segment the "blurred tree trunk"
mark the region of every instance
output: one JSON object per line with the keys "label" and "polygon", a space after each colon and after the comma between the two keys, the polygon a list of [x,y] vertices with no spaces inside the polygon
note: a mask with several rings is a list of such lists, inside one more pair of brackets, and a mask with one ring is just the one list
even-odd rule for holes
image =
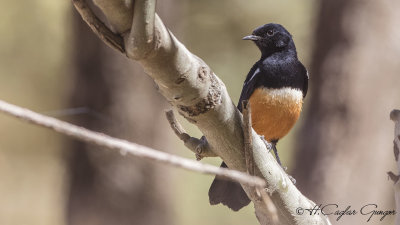
{"label": "blurred tree trunk", "polygon": [[[306,100],[309,108],[304,116],[305,121],[299,133],[297,144],[297,156],[294,174],[301,191],[319,204],[336,203],[342,211],[349,205],[358,211],[362,205],[373,203],[378,204],[379,209],[392,209],[393,205],[389,205],[392,193],[390,184],[385,173],[391,168],[393,156],[390,151],[392,147],[391,135],[393,131],[388,116],[391,110],[400,104],[399,100],[400,92],[398,88],[400,65],[398,61],[400,57],[399,30],[400,24],[399,1],[377,1],[337,0],[335,1],[321,1],[317,19],[314,50],[310,70],[311,93]],[[340,219],[340,224],[357,224],[367,221],[365,217],[352,216]],[[375,217],[372,223],[382,223]]]}
{"label": "blurred tree trunk", "polygon": [[[71,76],[73,80],[69,106],[84,114],[74,116],[73,122],[90,129],[159,149],[168,149],[169,142],[167,134],[170,132],[164,116],[164,109],[168,107],[165,101],[157,91],[152,80],[144,74],[142,68],[122,55],[112,50],[99,40],[75,12],[73,19],[72,65],[73,69]],[[67,223],[73,225],[107,225],[111,224],[126,225],[131,224],[146,225],[173,224],[170,203],[172,199],[168,199],[169,183],[165,168],[160,168],[153,163],[124,156],[104,149],[99,151],[97,146],[90,145],[80,142],[72,141],[68,143],[68,149],[70,184],[67,210]],[[167,14],[165,10],[160,14]]]}

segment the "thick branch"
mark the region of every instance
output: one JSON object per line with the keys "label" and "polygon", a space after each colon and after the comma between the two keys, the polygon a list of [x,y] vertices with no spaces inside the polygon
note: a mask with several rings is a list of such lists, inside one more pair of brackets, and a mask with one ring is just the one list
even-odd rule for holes
{"label": "thick branch", "polygon": [[[220,156],[229,167],[241,171],[247,171],[244,154],[243,125],[242,116],[232,102],[223,83],[203,61],[188,51],[164,25],[159,17],[155,14],[154,25],[154,49],[139,61],[148,75],[158,84],[159,90],[174,107],[186,118],[200,129],[206,138],[210,148],[216,155]],[[300,207],[304,209],[314,208],[315,204],[300,193],[277,163],[257,134],[252,129],[251,140],[253,147],[253,154],[255,167],[255,175],[262,177],[267,183],[267,190],[262,190],[263,194],[271,193],[271,198],[279,210],[280,215],[290,224],[330,224],[329,220],[324,215],[296,215],[296,209]],[[133,19],[127,16],[121,17],[119,21],[115,20],[116,15],[105,6],[114,5],[110,8],[122,7],[124,1],[118,0],[95,0],[96,4],[101,8],[106,16],[112,18],[116,24],[126,24]],[[254,203],[258,219],[261,224],[268,224],[268,210],[265,204],[257,199],[250,196],[251,189],[243,187]],[[134,13],[138,13],[146,18],[151,18],[143,10],[150,9],[147,7],[135,8]],[[147,40],[148,34],[125,34],[125,38],[142,36],[143,40]],[[141,25],[136,23],[146,23],[145,18],[134,22],[132,26],[146,27],[146,24]],[[130,46],[133,53],[135,48],[142,48],[134,45]],[[135,0],[145,4],[148,0]],[[133,6],[125,5],[129,8]]]}
{"label": "thick branch", "polygon": [[109,149],[118,150],[122,153],[128,153],[134,156],[155,161],[174,166],[201,173],[220,176],[219,177],[247,184],[251,186],[264,187],[265,183],[262,179],[242,173],[242,172],[216,167],[163,152],[152,149],[148,147],[129,142],[125,140],[114,138],[101,133],[91,131],[84,128],[33,112],[33,111],[10,104],[0,100],[0,111],[25,121],[54,130],[55,131],[77,139],[86,142],[98,145]]}
{"label": "thick branch", "polygon": [[153,51],[155,47],[155,29],[154,25],[155,21],[155,14],[156,0],[135,0],[133,21],[131,31],[125,39],[125,41],[127,48],[127,56],[133,59],[138,60],[145,58]]}

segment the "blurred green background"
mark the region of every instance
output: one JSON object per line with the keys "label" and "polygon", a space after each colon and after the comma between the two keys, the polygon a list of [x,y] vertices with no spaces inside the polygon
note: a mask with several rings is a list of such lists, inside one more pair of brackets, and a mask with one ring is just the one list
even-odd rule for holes
{"label": "blurred green background", "polygon": [[[3,100],[43,113],[68,108],[68,97],[72,89],[71,70],[72,25],[72,7],[70,1],[32,0],[23,2],[2,0],[0,4],[0,95]],[[250,68],[260,55],[257,48],[249,42],[245,42],[240,39],[260,25],[271,22],[283,24],[293,35],[301,61],[308,65],[312,46],[311,35],[315,24],[312,23],[317,1],[312,0],[294,1],[252,0],[254,1],[226,0],[215,1],[211,0],[195,1],[177,0],[179,17],[170,28],[189,50],[202,58],[225,83],[233,101],[237,102],[245,76]],[[29,125],[0,114],[0,224],[10,225],[31,224],[29,225],[66,224],[66,215],[68,187],[68,175],[63,144],[68,140],[63,136],[39,127]],[[172,223],[177,225],[190,224],[257,224],[253,207],[249,206],[239,212],[234,212],[222,206],[209,206],[207,193],[213,177],[170,168],[163,167],[172,182],[168,185]],[[284,164],[291,168],[294,131],[280,143],[279,147]],[[170,130],[165,130],[173,144],[164,150],[193,159],[194,155],[184,148]],[[187,123],[183,122],[186,128],[195,136],[201,135],[194,127]],[[205,159],[204,163],[221,164],[219,159]]]}

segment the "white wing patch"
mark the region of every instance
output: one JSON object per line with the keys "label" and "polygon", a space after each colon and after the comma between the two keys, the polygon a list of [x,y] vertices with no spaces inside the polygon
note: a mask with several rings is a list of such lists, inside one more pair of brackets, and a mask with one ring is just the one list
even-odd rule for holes
{"label": "white wing patch", "polygon": [[254,73],[251,77],[247,82],[245,82],[243,86],[244,86],[250,82],[260,71],[260,70],[261,69],[257,68]]}

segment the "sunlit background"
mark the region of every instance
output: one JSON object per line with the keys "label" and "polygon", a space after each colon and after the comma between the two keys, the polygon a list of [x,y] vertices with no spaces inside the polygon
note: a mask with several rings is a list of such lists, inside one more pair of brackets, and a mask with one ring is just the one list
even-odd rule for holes
{"label": "sunlit background", "polygon": [[[135,72],[135,88],[139,89],[137,83],[148,82],[146,96],[125,92],[104,101],[116,106],[119,101],[124,101],[117,109],[128,112],[128,116],[111,118],[116,109],[98,110],[91,107],[83,101],[76,103],[81,91],[85,89],[77,79],[77,58],[91,51],[83,46],[77,49],[75,42],[79,40],[76,15],[70,1],[33,0],[21,1],[0,1],[0,99],[52,116],[102,131],[184,157],[195,158],[174,135],[163,116],[163,109],[169,109],[168,104],[162,103],[156,89],[146,77],[136,63],[130,62],[111,50],[105,50],[109,57],[114,57],[118,65],[131,65],[136,68],[118,75],[126,67],[105,69],[106,83],[113,82],[111,92],[120,88],[117,84],[124,84],[127,91],[130,87],[131,77]],[[169,0],[159,2],[158,8],[165,23],[190,51],[202,58],[224,82],[233,101],[237,103],[245,76],[259,56],[258,49],[251,43],[240,40],[244,36],[250,34],[255,27],[271,22],[283,24],[293,35],[300,59],[307,68],[311,68],[313,57],[313,47],[324,42],[315,38],[319,18],[324,17],[320,13],[319,1],[225,0],[205,0],[199,1]],[[0,224],[12,225],[97,224],[107,223],[88,221],[74,222],[76,211],[70,209],[80,201],[71,197],[73,180],[71,174],[80,173],[78,165],[71,173],[71,152],[78,144],[61,135],[0,114]],[[198,225],[202,224],[219,225],[258,224],[251,204],[239,212],[234,212],[223,206],[210,206],[208,202],[208,189],[214,177],[163,166],[153,171],[160,181],[155,189],[142,189],[149,192],[160,190],[161,206],[156,206],[167,220],[162,223],[156,220],[148,224]],[[361,129],[382,134],[377,145],[381,148],[352,144],[351,148],[358,146],[368,152],[376,151],[379,156],[371,162],[356,153],[348,157],[363,158],[363,164],[379,165],[380,180],[369,180],[370,183],[378,182],[385,187],[375,191],[387,193],[382,198],[386,208],[392,208],[391,183],[386,180],[385,172],[394,166],[391,150],[392,126],[387,117],[390,109],[400,106],[400,93],[392,83],[399,83],[397,62],[400,58],[392,57],[393,76],[381,75],[373,81],[378,88],[368,90],[378,93],[387,87],[391,99],[378,113],[368,116],[375,121],[384,121],[385,128],[363,125]],[[294,173],[295,152],[299,138],[298,132],[306,120],[304,114],[293,131],[279,143],[278,147],[282,161],[289,169],[289,173]],[[368,124],[354,110],[362,97],[361,90],[348,100],[355,107],[346,110],[346,118],[354,124]],[[348,188],[362,176],[372,173],[361,169],[350,169],[352,175],[342,175]],[[85,117],[99,115],[112,128],[96,127],[96,119],[84,123]],[[366,66],[374,63],[357,56],[369,54],[361,51],[359,55],[353,52],[349,59]],[[385,40],[381,48],[393,51],[393,56],[399,56],[398,46],[390,46],[391,40]],[[72,116],[62,113],[72,107],[84,107],[83,113]],[[183,124],[192,135],[198,137],[202,134],[192,125],[182,120]],[[91,92],[102,92],[102,87],[96,87],[96,74],[91,74],[93,81]],[[326,174],[310,173],[310,179],[328,179]],[[204,163],[220,165],[221,159],[203,159]],[[150,115],[154,119],[144,125],[137,121]],[[143,201],[128,203],[139,207],[152,204]],[[350,140],[358,129],[352,127],[346,135]],[[340,158],[342,166],[359,162]],[[342,89],[332,89],[341,103]],[[348,46],[358,45],[368,47],[354,38]],[[124,121],[130,121],[129,114],[136,118],[127,129]],[[362,110],[374,107],[375,102],[366,102]],[[142,100],[153,94],[158,100],[153,102]],[[368,75],[359,88],[368,89]],[[157,127],[157,132],[145,132],[146,127]],[[385,15],[387,5],[375,10]],[[114,179],[127,179],[118,173],[113,173]],[[305,101],[306,107],[315,97],[309,96]],[[377,24],[372,30],[383,31],[381,25]],[[306,108],[305,113],[311,114],[316,108]],[[100,163],[92,163],[98,165],[108,165],[102,157]],[[369,69],[357,70],[360,66],[351,71],[362,73]],[[346,29],[350,25],[359,27],[349,22],[342,25]],[[339,152],[349,146],[339,144]],[[330,129],[331,134],[337,132],[341,133],[340,129]],[[391,224],[393,217],[380,224]],[[113,84],[114,76],[123,80]],[[90,102],[90,94],[85,93],[85,99]],[[124,175],[139,173],[134,169]],[[343,83],[360,83],[349,79]],[[150,167],[156,166],[152,163],[142,162]],[[389,24],[386,30],[392,29],[395,25]],[[118,224],[140,224],[133,219],[131,223]],[[101,99],[97,99],[97,105],[102,105]],[[126,157],[118,154],[111,158]],[[163,140],[156,140],[161,133]],[[393,40],[400,36],[395,32]],[[320,56],[314,53],[314,61]],[[146,180],[148,170],[142,176]],[[366,12],[354,10],[361,15]],[[307,133],[307,127],[300,132]],[[394,19],[387,16],[389,22]],[[89,154],[89,161],[94,160]],[[94,42],[98,38],[92,36]],[[157,217],[157,212],[151,216]]]}

